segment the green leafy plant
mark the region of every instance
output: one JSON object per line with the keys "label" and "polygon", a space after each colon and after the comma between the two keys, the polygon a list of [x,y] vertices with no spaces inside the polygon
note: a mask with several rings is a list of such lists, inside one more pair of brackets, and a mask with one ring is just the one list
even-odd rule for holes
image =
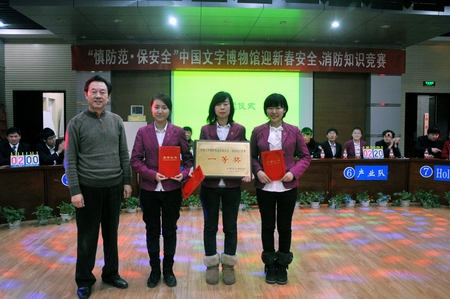
{"label": "green leafy plant", "polygon": [[393,195],[399,197],[395,199],[394,198],[392,202],[392,206],[401,206],[401,201],[409,200],[410,201],[415,201],[413,194],[405,190],[402,190],[404,191],[394,193]]}
{"label": "green leafy plant", "polygon": [[25,212],[24,208],[22,208],[16,209],[10,206],[5,206],[7,207],[0,207],[0,211],[2,216],[5,218],[8,223],[12,223],[18,220],[25,220],[25,215],[24,217]]}
{"label": "green leafy plant", "polygon": [[[329,199],[328,204],[329,207],[339,208],[342,203],[346,201],[348,194],[344,194],[340,193],[341,194],[337,194]],[[351,196],[350,197],[351,199]]]}
{"label": "green leafy plant", "polygon": [[365,190],[365,191],[356,195],[356,200],[361,203],[362,202],[371,202],[373,201],[372,197],[368,194],[368,190]]}
{"label": "green leafy plant", "polygon": [[329,193],[325,191],[309,191],[311,192],[306,191],[306,192],[299,193],[298,198],[297,200],[304,204],[309,204],[312,202],[323,202],[325,198],[325,196]]}
{"label": "green leafy plant", "polygon": [[384,193],[380,192],[376,194],[378,195],[378,197],[377,202],[381,202],[384,201],[389,202],[390,198],[391,200],[391,195],[387,194],[382,194]]}
{"label": "green leafy plant", "polygon": [[71,203],[67,203],[63,201],[62,202],[62,203],[56,207],[59,209],[59,210],[61,214],[66,214],[70,216],[72,216],[75,214],[76,210],[75,206]]}
{"label": "green leafy plant", "polygon": [[198,194],[196,195],[190,195],[185,201],[186,205],[193,207],[197,207],[201,206],[201,201],[199,196]]}
{"label": "green leafy plant", "polygon": [[52,215],[53,208],[50,207],[43,204],[41,204],[41,205],[37,207],[35,212],[31,213],[34,215],[36,215],[37,219],[37,224],[45,224],[45,220],[49,220],[53,219],[57,220],[56,221],[58,225],[59,223],[57,219],[54,215]]}
{"label": "green leafy plant", "polygon": [[447,200],[449,203],[450,205],[450,191],[444,193],[445,195],[444,196]]}
{"label": "green leafy plant", "polygon": [[429,208],[440,207],[439,199],[439,195],[433,194],[433,190],[426,191],[422,189],[418,189],[414,195],[414,198],[420,202],[423,206],[425,208]]}
{"label": "green leafy plant", "polygon": [[247,190],[243,190],[242,192],[241,190],[241,196],[240,203],[243,205],[241,209],[242,211],[246,211],[251,210],[253,205],[257,204],[257,200],[255,196],[251,196]]}
{"label": "green leafy plant", "polygon": [[139,198],[135,197],[128,197],[130,198],[126,198],[124,202],[123,201],[121,205],[123,207],[121,208],[134,209],[138,206],[139,206],[140,202]]}

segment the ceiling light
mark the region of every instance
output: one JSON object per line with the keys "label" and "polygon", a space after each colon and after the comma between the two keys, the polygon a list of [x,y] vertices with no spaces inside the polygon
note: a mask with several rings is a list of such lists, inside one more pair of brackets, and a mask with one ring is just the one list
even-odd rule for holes
{"label": "ceiling light", "polygon": [[178,25],[177,24],[177,19],[173,17],[170,17],[169,20],[169,24],[170,24],[174,26]]}
{"label": "ceiling light", "polygon": [[113,19],[113,22],[116,23],[120,23],[123,21],[120,19]]}
{"label": "ceiling light", "polygon": [[0,22],[0,27],[5,27],[6,25],[2,22]]}
{"label": "ceiling light", "polygon": [[382,25],[381,28],[384,29],[388,29],[392,26],[388,25]]}
{"label": "ceiling light", "polygon": [[332,23],[332,27],[335,28],[336,28],[340,26],[339,22],[335,21]]}

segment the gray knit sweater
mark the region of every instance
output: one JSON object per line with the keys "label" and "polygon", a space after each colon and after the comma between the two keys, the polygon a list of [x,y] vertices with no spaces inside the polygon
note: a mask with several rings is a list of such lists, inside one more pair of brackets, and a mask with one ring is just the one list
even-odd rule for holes
{"label": "gray knit sweater", "polygon": [[92,187],[110,187],[121,183],[131,185],[131,170],[129,161],[129,157],[125,132],[122,120],[118,115],[105,110],[99,119],[95,112],[87,111],[82,112],[75,116],[68,124],[66,139],[65,159],[64,163],[71,196],[76,195],[81,193],[80,184]]}

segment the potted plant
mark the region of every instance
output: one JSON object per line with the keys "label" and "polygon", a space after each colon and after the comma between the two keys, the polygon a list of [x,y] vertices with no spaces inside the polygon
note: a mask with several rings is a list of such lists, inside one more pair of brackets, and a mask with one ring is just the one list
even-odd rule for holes
{"label": "potted plant", "polygon": [[392,195],[400,197],[398,199],[394,199],[392,203],[392,206],[397,206],[408,207],[410,206],[410,202],[415,200],[415,197],[414,199],[413,194],[405,190],[402,190],[404,191],[394,193],[394,194]]}
{"label": "potted plant", "polygon": [[368,194],[368,190],[365,190],[365,191],[356,195],[356,200],[362,205],[360,206],[369,207],[370,205],[370,203],[372,200],[371,196]]}
{"label": "potted plant", "polygon": [[355,206],[356,201],[352,199],[351,194],[343,194],[345,195],[345,199],[344,199],[346,206],[346,207],[351,208]]}
{"label": "potted plant", "polygon": [[378,197],[377,202],[378,206],[382,206],[384,207],[388,206],[388,203],[391,198],[392,197],[388,194],[383,194],[382,192],[378,192],[380,193],[377,193]]}
{"label": "potted plant", "polygon": [[63,201],[62,202],[62,203],[56,207],[59,209],[61,218],[62,220],[66,221],[66,222],[71,220],[76,211],[76,210],[75,206],[71,203],[67,203]]}
{"label": "potted plant", "polygon": [[424,189],[421,189],[417,190],[414,196],[415,199],[422,203],[423,207],[426,208],[430,208],[439,207],[440,205],[439,200],[439,196],[435,194],[433,194],[433,190],[428,191],[422,190]]}
{"label": "potted plant", "polygon": [[2,216],[6,219],[10,228],[16,228],[21,226],[21,221],[25,219],[25,215],[24,217],[25,212],[24,208],[22,208],[16,209],[10,206],[5,206],[7,207],[0,207],[0,211]]}
{"label": "potted plant", "polygon": [[445,192],[444,198],[445,197],[449,203],[450,206],[450,191],[446,192]]}
{"label": "potted plant", "polygon": [[251,210],[253,205],[257,204],[257,201],[255,196],[251,196],[247,190],[243,190],[242,192],[241,190],[241,197],[239,209],[243,211],[246,211]]}
{"label": "potted plant", "polygon": [[48,224],[49,220],[54,218],[56,217],[52,215],[53,208],[50,207],[43,204],[41,204],[41,205],[37,207],[35,212],[31,213],[34,215],[36,215],[37,219],[37,224],[41,225],[45,225]]}
{"label": "potted plant", "polygon": [[314,191],[308,192],[309,191],[302,193],[299,194],[299,201],[303,203],[311,206],[311,208],[320,208],[320,203],[324,201],[325,197],[328,192],[322,191]]}
{"label": "potted plant", "polygon": [[189,207],[190,210],[197,210],[201,205],[201,203],[199,195],[198,194],[196,195],[191,195],[187,198],[185,202]]}
{"label": "potted plant", "polygon": [[336,194],[336,195],[331,197],[328,202],[328,206],[332,208],[338,209],[340,206],[345,200],[347,195],[345,194],[339,193],[341,194]]}
{"label": "potted plant", "polygon": [[127,213],[136,213],[137,209],[137,206],[139,206],[140,202],[139,198],[135,197],[130,197],[126,199],[124,200],[126,201],[122,202],[122,207],[126,209]]}

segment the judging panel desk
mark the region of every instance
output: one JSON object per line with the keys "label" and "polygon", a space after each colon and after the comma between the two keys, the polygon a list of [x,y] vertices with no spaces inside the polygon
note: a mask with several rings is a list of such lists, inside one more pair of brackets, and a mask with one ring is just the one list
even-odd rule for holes
{"label": "judging panel desk", "polygon": [[[313,191],[329,191],[328,198],[339,193],[357,194],[366,191],[375,198],[378,192],[392,195],[403,190],[413,193],[420,189],[427,191],[431,190],[440,197],[441,204],[448,204],[444,196],[445,192],[450,191],[450,161],[433,159],[410,159],[359,160],[351,159],[313,159],[311,164],[300,179],[298,192]],[[70,202],[70,196],[68,188],[61,181],[65,169],[61,165],[49,166],[30,167],[20,168],[0,168],[0,206],[10,205],[16,208],[25,208],[25,215],[28,220],[36,218],[31,214],[39,205],[44,204],[54,208],[54,215],[58,213],[56,208],[62,201]],[[359,166],[369,167],[374,166],[387,166],[387,180],[355,180],[355,178],[346,178],[344,171],[349,169],[356,169]],[[139,185],[136,173],[133,172],[132,189],[132,196],[138,196]],[[242,190],[248,190],[251,195],[255,195],[254,182],[242,184]],[[440,171],[441,179],[435,179],[436,170]],[[200,186],[193,192],[198,195]],[[5,219],[0,217],[0,223],[5,223]]]}

